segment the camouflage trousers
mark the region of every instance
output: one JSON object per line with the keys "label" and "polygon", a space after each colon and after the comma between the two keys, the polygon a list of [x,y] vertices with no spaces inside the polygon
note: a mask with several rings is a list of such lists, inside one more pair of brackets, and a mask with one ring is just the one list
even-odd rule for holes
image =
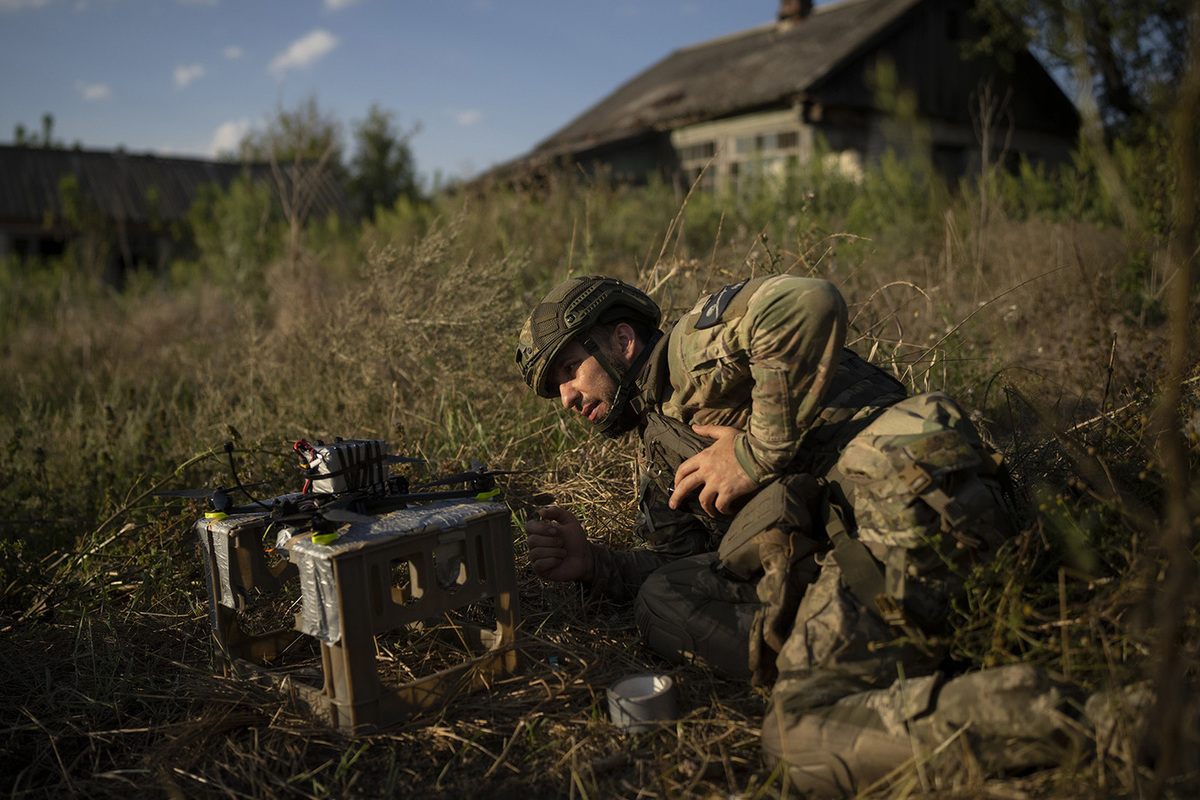
{"label": "camouflage trousers", "polygon": [[991,556],[1011,534],[1011,520],[1001,492],[997,463],[959,407],[943,393],[911,396],[879,414],[841,447],[835,466],[824,476],[786,475],[762,488],[736,515],[715,552],[681,559],[657,570],[640,588],[636,606],[637,619],[650,646],[673,660],[699,658],[738,673],[749,672],[761,683],[831,674],[879,688],[893,680],[898,663],[912,675],[930,672],[941,658],[923,638],[938,633],[972,563]]}
{"label": "camouflage trousers", "polygon": [[[941,700],[960,691],[991,692],[996,708],[1032,696],[1058,721],[1062,695],[1036,677],[1016,670],[982,678],[963,677],[944,685],[935,672],[945,655],[937,643],[951,601],[961,594],[964,578],[974,561],[991,556],[1011,534],[1011,520],[1001,490],[997,461],[955,403],[943,394],[912,396],[882,413],[843,446],[835,468],[826,476],[789,478],[763,490],[737,516],[717,553],[682,559],[657,570],[641,587],[635,607],[636,620],[648,644],[669,660],[701,662],[774,688],[763,731],[764,753],[789,764],[792,780],[804,791],[834,794],[855,791],[915,756],[910,721],[923,719],[929,743],[963,714],[939,710]],[[739,526],[743,513],[753,521]]]}
{"label": "camouflage trousers", "polygon": [[[897,677],[877,688],[870,688],[889,662],[893,674],[905,675],[902,653],[890,658],[852,648],[829,662],[831,669],[806,672],[801,679],[789,671],[777,681],[761,728],[763,756],[773,765],[782,762],[790,785],[811,797],[852,797],[910,768],[941,776],[949,773],[988,774],[1066,763],[1097,747],[1091,738],[1098,721],[1118,713],[1125,727],[1133,726],[1147,706],[1145,695],[1083,698],[1076,689],[1031,666],[1018,664],[969,673],[947,680],[938,672],[916,674],[922,667],[912,659],[907,660],[912,677]],[[671,661],[703,664],[734,677],[751,677],[746,654],[764,605],[756,597],[753,583],[730,578],[721,572],[716,553],[679,560],[657,571],[645,585],[636,605],[637,622],[650,646]],[[836,584],[836,564],[817,581]],[[829,641],[853,640],[842,631],[829,631]]]}

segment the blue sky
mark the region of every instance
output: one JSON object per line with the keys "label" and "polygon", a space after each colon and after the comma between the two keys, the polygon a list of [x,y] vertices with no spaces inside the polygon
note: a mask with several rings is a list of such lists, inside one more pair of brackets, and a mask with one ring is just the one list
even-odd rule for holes
{"label": "blue sky", "polygon": [[55,116],[54,136],[69,146],[206,157],[233,146],[248,129],[259,128],[281,108],[293,109],[312,96],[322,111],[341,120],[348,150],[352,123],[364,119],[372,102],[395,114],[399,128],[421,127],[410,142],[423,179],[467,177],[524,153],[629,78],[677,48],[771,22],[779,0],[53,0],[0,0],[0,142],[11,142],[16,124],[38,133],[44,113]]}

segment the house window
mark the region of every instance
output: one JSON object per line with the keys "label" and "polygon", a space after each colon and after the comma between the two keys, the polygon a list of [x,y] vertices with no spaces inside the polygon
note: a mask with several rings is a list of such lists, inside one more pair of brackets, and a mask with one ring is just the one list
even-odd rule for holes
{"label": "house window", "polygon": [[969,161],[970,155],[965,147],[947,144],[938,144],[933,147],[932,156],[932,162],[935,169],[945,182],[951,186],[957,185],[958,181],[966,174],[969,168]]}
{"label": "house window", "polygon": [[716,152],[716,142],[705,142],[684,147],[679,150],[679,156],[681,163],[688,165],[698,161],[702,161],[706,162],[714,157]]}
{"label": "house window", "polygon": [[699,189],[705,191],[714,191],[716,186],[716,175],[718,168],[714,160],[717,152],[717,146],[715,141],[707,141],[681,147],[678,151],[678,155],[682,174],[687,183],[688,188],[694,185]]}
{"label": "house window", "polygon": [[698,190],[711,193],[715,191],[716,181],[715,168],[711,166],[708,170],[698,169],[685,170],[684,175],[689,189],[694,186]]}
{"label": "house window", "polygon": [[798,145],[798,131],[785,131],[776,133],[761,134],[736,138],[735,144],[735,153],[740,156],[764,153],[770,153],[783,150],[794,150]]}
{"label": "house window", "polygon": [[734,142],[734,153],[729,166],[729,175],[734,189],[738,194],[757,190],[765,181],[782,182],[790,170],[794,170],[798,160],[799,134],[795,129],[737,137]]}
{"label": "house window", "polygon": [[772,188],[790,174],[795,174],[795,166],[801,155],[801,132],[793,110],[747,119],[741,119],[705,124],[672,133],[681,179],[691,186],[714,193],[759,191]]}

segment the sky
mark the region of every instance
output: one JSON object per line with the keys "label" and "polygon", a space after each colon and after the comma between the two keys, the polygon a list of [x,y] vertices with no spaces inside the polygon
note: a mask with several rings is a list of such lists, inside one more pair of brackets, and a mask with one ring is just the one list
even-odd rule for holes
{"label": "sky", "polygon": [[365,119],[372,103],[393,114],[397,131],[408,132],[418,174],[426,183],[471,177],[525,153],[626,81],[678,48],[774,21],[779,0],[0,0],[0,143],[12,143],[17,125],[40,134],[44,114],[54,115],[53,137],[68,146],[204,158],[233,150],[246,131],[263,129],[268,120],[313,98],[321,112],[340,120],[347,156],[353,148],[353,125]]}

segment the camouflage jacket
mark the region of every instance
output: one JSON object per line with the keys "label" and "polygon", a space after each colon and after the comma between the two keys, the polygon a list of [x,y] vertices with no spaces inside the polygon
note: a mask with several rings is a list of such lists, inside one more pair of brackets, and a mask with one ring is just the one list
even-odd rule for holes
{"label": "camouflage jacket", "polygon": [[[619,552],[594,544],[596,575],[592,590],[615,600],[630,599],[647,575],[670,560],[715,550],[729,520],[712,520],[699,510],[671,510],[667,504],[677,464],[706,444],[700,436],[688,447],[687,425],[713,424],[739,428],[734,448],[740,465],[760,486],[785,473],[829,474],[845,444],[883,410],[906,396],[901,383],[844,348],[847,322],[846,304],[834,285],[824,280],[773,275],[728,286],[702,299],[660,340],[638,383],[644,449],[641,480],[642,493],[637,532],[647,545]],[[677,435],[658,435],[674,421]]]}

